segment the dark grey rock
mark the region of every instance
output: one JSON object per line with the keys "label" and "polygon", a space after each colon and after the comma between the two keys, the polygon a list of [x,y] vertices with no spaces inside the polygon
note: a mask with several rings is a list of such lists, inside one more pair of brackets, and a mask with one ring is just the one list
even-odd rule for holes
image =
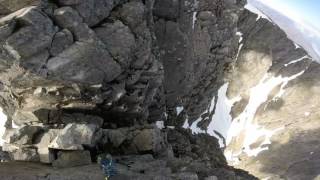
{"label": "dark grey rock", "polygon": [[137,135],[133,138],[133,142],[132,143],[136,146],[138,151],[142,152],[146,151],[150,151],[159,152],[161,149],[162,144],[164,144],[163,140],[161,136],[160,131],[159,129],[145,129],[137,132]]}
{"label": "dark grey rock", "polygon": [[84,22],[90,26],[90,27],[95,25],[97,24],[109,16],[112,9],[119,4],[121,0],[88,0],[86,1],[81,1],[81,3],[74,5],[74,7],[84,19]]}
{"label": "dark grey rock", "polygon": [[112,57],[124,67],[128,67],[129,66],[131,61],[132,61],[133,51],[135,47],[135,38],[128,27],[124,25],[121,21],[117,21],[111,24],[105,24],[101,27],[95,29],[95,31],[97,35],[104,43],[109,51]]}
{"label": "dark grey rock", "polygon": [[12,34],[15,27],[15,21],[13,21],[0,27],[0,41],[4,41],[5,40]]}
{"label": "dark grey rock", "polygon": [[128,130],[124,129],[120,129],[114,130],[110,129],[109,131],[108,129],[103,131],[104,136],[103,139],[104,143],[110,143],[115,147],[117,148],[118,147],[127,139],[127,136]]}
{"label": "dark grey rock", "polygon": [[36,73],[41,74],[41,72],[45,66],[50,55],[47,49],[43,51],[38,53],[28,58],[24,59],[21,63],[22,66],[26,69],[30,70],[32,72]]}
{"label": "dark grey rock", "polygon": [[219,179],[215,176],[209,176],[211,177],[207,177],[203,180],[217,180]]}
{"label": "dark grey rock", "polygon": [[55,35],[52,42],[50,50],[50,54],[53,56],[56,56],[73,43],[73,37],[72,33],[68,30],[67,29],[63,29],[63,30],[55,34]]}
{"label": "dark grey rock", "polygon": [[58,0],[58,3],[61,5],[66,6],[70,5],[74,5],[78,4],[82,2],[81,0]]}
{"label": "dark grey rock", "polygon": [[61,151],[59,152],[58,153],[58,158],[52,163],[53,167],[62,168],[67,168],[77,166],[82,166],[91,164],[91,159],[90,152],[88,151]]}
{"label": "dark grey rock", "polygon": [[155,15],[160,17],[163,18],[170,19],[174,19],[178,18],[179,12],[179,7],[180,5],[178,0],[166,0],[162,1],[159,0],[155,1],[154,9],[153,11]]}
{"label": "dark grey rock", "polygon": [[103,82],[109,82],[115,79],[121,72],[121,68],[110,56],[107,50],[104,49],[100,44],[96,43],[89,43],[77,42],[65,50],[56,57],[49,59],[47,65],[49,72],[49,76],[54,78],[68,81],[89,84],[99,84]]}
{"label": "dark grey rock", "polygon": [[19,31],[11,35],[6,41],[5,47],[15,58],[19,59],[23,57],[29,57],[49,47],[50,47],[51,43],[55,30],[52,22],[49,17],[40,12],[37,8],[33,7],[28,7],[30,8],[25,8],[17,12],[7,16],[1,19],[1,23],[9,22],[14,19],[18,22],[23,25],[19,30]]}
{"label": "dark grey rock", "polygon": [[72,114],[63,114],[61,121],[65,124],[73,123],[84,124],[93,124],[97,126],[98,127],[102,127],[104,121],[101,117],[97,116],[88,115],[79,113],[74,113]]}
{"label": "dark grey rock", "polygon": [[145,5],[142,3],[137,1],[130,1],[132,2],[125,3],[121,8],[119,13],[120,13],[121,20],[126,24],[133,30],[137,28],[142,23],[143,23],[146,16],[146,12]]}
{"label": "dark grey rock", "polygon": [[30,146],[33,142],[32,141],[34,137],[37,133],[42,130],[42,127],[36,126],[23,126],[16,129],[8,129],[4,136],[5,142],[15,144],[21,145],[25,145],[29,144]]}
{"label": "dark grey rock", "polygon": [[70,30],[72,31],[76,30],[73,28],[77,26],[84,21],[82,19],[81,17],[77,11],[70,7],[62,7],[60,8],[55,10],[54,13],[54,17],[55,21],[61,28],[65,28]]}

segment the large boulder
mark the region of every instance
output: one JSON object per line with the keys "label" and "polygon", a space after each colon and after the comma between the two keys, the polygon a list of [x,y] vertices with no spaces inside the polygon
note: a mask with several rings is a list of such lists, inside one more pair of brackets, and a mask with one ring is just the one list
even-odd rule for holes
{"label": "large boulder", "polygon": [[52,56],[56,56],[72,44],[73,44],[73,37],[72,33],[68,30],[67,29],[63,29],[63,30],[56,33],[53,39],[50,50],[50,53]]}
{"label": "large boulder", "polygon": [[121,21],[117,21],[111,24],[107,23],[108,24],[103,24],[102,27],[96,28],[95,31],[97,35],[104,43],[109,51],[113,58],[117,60],[122,66],[127,67],[129,66],[131,61],[132,61],[133,51],[135,47],[135,38],[134,36],[128,27],[124,25]]}
{"label": "large boulder", "polygon": [[49,148],[55,149],[68,150],[83,150],[83,145],[86,145],[91,146],[95,144],[95,139],[97,134],[98,129],[97,125],[91,124],[69,124],[61,131],[60,131],[56,138],[53,140],[49,146]]}
{"label": "large boulder", "polygon": [[12,160],[19,161],[31,161],[38,162],[39,160],[39,155],[36,148],[31,148],[19,147],[19,148],[14,151],[13,151],[9,153]]}
{"label": "large boulder", "polygon": [[7,39],[4,47],[9,53],[17,59],[29,57],[50,47],[55,30],[54,26],[50,18],[35,7],[27,7],[7,16],[0,19],[0,24],[5,24],[14,21],[21,25],[20,26],[18,31],[14,33]]}
{"label": "large boulder", "polygon": [[51,143],[57,136],[60,130],[58,129],[51,129],[38,135],[35,140],[36,142],[35,146],[37,147],[37,151],[39,155],[40,162],[45,163],[53,163],[51,162],[55,159],[55,155],[52,149],[48,148]]}
{"label": "large boulder", "polygon": [[22,145],[30,145],[34,142],[33,141],[34,136],[42,130],[42,127],[36,126],[23,126],[17,129],[9,129],[5,130],[7,131],[4,136],[4,139],[6,143]]}
{"label": "large boulder", "polygon": [[166,136],[164,132],[157,128],[145,127],[139,127],[135,128],[120,128],[115,130],[111,129],[104,129],[102,133],[103,134],[102,139],[100,143],[105,150],[112,153],[115,149],[121,149],[122,154],[133,154],[151,152],[155,154],[161,154],[167,147]]}
{"label": "large boulder", "polygon": [[58,153],[58,158],[51,164],[55,167],[60,168],[65,168],[77,166],[82,166],[91,164],[91,159],[90,152],[88,151],[61,151],[59,152]]}
{"label": "large boulder", "polygon": [[85,23],[89,25],[89,26],[93,26],[97,24],[109,16],[112,9],[118,5],[122,0],[85,0],[87,1],[82,1],[79,3],[72,3],[74,8],[76,9],[83,18]]}
{"label": "large boulder", "polygon": [[76,42],[57,56],[52,58],[48,60],[47,67],[49,71],[49,77],[62,80],[74,82],[94,85],[95,84],[100,84],[104,82],[109,82],[113,80],[120,75],[121,71],[121,67],[113,60],[106,49],[100,43],[96,42],[94,43]]}

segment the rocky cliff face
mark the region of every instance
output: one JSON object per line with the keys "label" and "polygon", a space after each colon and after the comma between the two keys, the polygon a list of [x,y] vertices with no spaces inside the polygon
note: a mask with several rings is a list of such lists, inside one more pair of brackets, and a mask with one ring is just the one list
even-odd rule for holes
{"label": "rocky cliff face", "polygon": [[[60,168],[65,168],[91,164],[98,161],[103,154],[111,154],[114,158],[119,179],[212,179],[256,179],[246,173],[228,166],[216,139],[204,134],[195,136],[188,130],[181,128],[186,116],[191,121],[209,107],[209,100],[216,92],[237,53],[238,46],[236,33],[238,18],[244,4],[240,1],[187,0],[183,1],[169,0],[164,1],[116,0],[104,0],[12,1],[0,1],[1,8],[0,31],[1,54],[0,69],[1,84],[0,105],[7,116],[6,129],[3,138],[1,159],[45,163]],[[83,174],[81,168],[72,169],[76,176],[71,176],[65,171],[56,171],[47,167],[26,164],[2,163],[1,167],[6,173],[1,173],[1,179],[25,179],[25,167],[40,169],[29,173],[30,179],[40,178],[45,179],[85,179],[93,174],[96,179],[102,178],[101,171],[89,165],[87,175]],[[186,109],[181,115],[176,116],[175,106],[182,106]],[[21,173],[13,171],[21,168]]]}
{"label": "rocky cliff face", "polygon": [[319,106],[318,98],[319,94],[318,90],[319,86],[319,64],[313,61],[304,50],[298,47],[287,37],[285,33],[271,22],[265,19],[256,19],[258,17],[247,11],[241,17],[239,23],[239,31],[243,34],[242,47],[235,65],[227,93],[229,98],[240,97],[238,101],[234,103],[231,113],[233,119],[233,123],[230,130],[233,134],[229,138],[229,145],[226,151],[230,158],[231,162],[239,168],[244,168],[260,178],[281,179],[315,179],[319,173],[318,162],[319,156],[317,150],[319,137],[317,130],[319,127],[318,118],[319,114],[316,110]]}
{"label": "rocky cliff face", "polygon": [[[274,24],[264,19],[259,19],[252,13],[243,9],[245,2],[241,0],[62,0],[53,1],[39,0],[21,1],[1,0],[0,7],[0,105],[7,116],[3,137],[1,144],[0,159],[13,162],[0,164],[0,179],[25,179],[26,175],[31,179],[102,179],[103,175],[95,163],[112,154],[118,179],[256,179],[247,173],[228,166],[223,153],[224,148],[229,161],[237,167],[250,171],[260,178],[311,179],[317,176],[318,144],[317,121],[319,65],[311,61],[307,53],[287,38],[285,33]],[[46,166],[24,162],[45,163],[51,166]],[[56,171],[50,167],[63,168]],[[12,161],[26,161],[18,163]]]}

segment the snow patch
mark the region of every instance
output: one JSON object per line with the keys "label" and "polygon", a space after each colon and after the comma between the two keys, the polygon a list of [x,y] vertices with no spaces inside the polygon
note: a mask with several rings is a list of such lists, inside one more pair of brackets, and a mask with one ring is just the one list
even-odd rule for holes
{"label": "snow patch", "polygon": [[198,123],[202,121],[203,119],[202,120],[201,115],[198,119],[191,124],[190,129],[191,129],[193,134],[207,133],[205,131],[198,127]]}
{"label": "snow patch", "polygon": [[[192,20],[192,29],[196,28],[195,27],[196,22],[197,20],[197,16],[198,12],[196,11],[194,13],[193,11]],[[194,0],[193,8],[196,10],[198,8],[199,4],[199,1],[198,0]]]}
{"label": "snow patch", "polygon": [[156,124],[157,128],[162,129],[164,129],[165,128],[164,123],[164,121],[156,121]]}
{"label": "snow patch", "polygon": [[239,31],[235,33],[237,34],[235,35],[239,36],[239,43],[241,43],[243,39],[243,33]]}
{"label": "snow patch", "polygon": [[239,31],[235,33],[237,34],[235,35],[239,36],[239,41],[240,45],[239,45],[236,57],[235,61],[237,61],[240,53],[244,44],[242,43],[243,39],[243,33]]}
{"label": "snow patch", "polygon": [[284,65],[286,67],[291,64],[293,64],[301,61],[305,59],[309,59],[310,58],[306,55],[307,56],[304,56],[298,59],[294,60],[293,60],[290,62]]}
{"label": "snow patch", "polygon": [[[275,87],[281,85],[281,90],[275,97],[281,97],[284,93],[284,87],[292,80],[302,75],[305,70],[290,77],[285,77],[279,76],[275,77],[270,74],[266,74],[259,83],[259,84],[252,88],[251,87],[249,101],[244,111],[236,118],[232,122],[228,135],[227,140],[227,144],[230,144],[231,140],[236,139],[242,135],[243,137],[242,145],[242,149],[240,152],[236,152],[236,154],[240,153],[241,151],[245,153],[249,156],[257,156],[261,152],[268,149],[266,145],[271,144],[270,138],[277,132],[285,128],[282,127],[274,130],[268,130],[261,126],[259,126],[257,122],[254,122],[254,118],[256,113],[258,109],[263,103],[267,101],[270,93]],[[255,148],[251,148],[250,145],[257,142],[258,139],[263,139],[259,146]],[[229,156],[233,154],[233,152],[229,152]]]}
{"label": "snow patch", "polygon": [[168,115],[165,111],[164,113],[164,116],[166,120],[168,119]]}
{"label": "snow patch", "polygon": [[4,142],[4,140],[2,138],[5,132],[6,128],[5,126],[7,119],[6,115],[4,114],[2,108],[0,108],[0,146],[2,146]]}
{"label": "snow patch", "polygon": [[181,114],[180,113],[184,110],[184,107],[183,106],[179,106],[175,108],[177,109],[176,110],[177,116]]}
{"label": "snow patch", "polygon": [[188,120],[189,120],[187,117],[182,127],[185,129],[189,129],[190,127]]}
{"label": "snow patch", "polygon": [[[229,83],[225,83],[218,91],[218,100],[217,100],[215,112],[208,127],[208,134],[215,137],[220,140],[219,141],[220,147],[224,147],[226,143],[223,143],[227,137],[228,133],[228,129],[230,128],[232,122],[232,118],[230,114],[233,104],[242,99],[239,97],[237,97],[231,100],[228,99],[227,94]],[[215,132],[217,132],[223,137],[221,137]]]}
{"label": "snow patch", "polygon": [[301,48],[298,44],[294,43],[295,47],[295,49],[297,49]]}
{"label": "snow patch", "polygon": [[197,20],[197,13],[199,12],[193,12],[192,26],[192,30],[193,29],[195,28],[195,24]]}
{"label": "snow patch", "polygon": [[211,100],[211,102],[209,108],[202,113],[197,120],[194,121],[191,125],[191,126],[189,125],[187,121],[184,123],[183,127],[185,128],[189,128],[191,129],[193,134],[205,133],[207,132],[198,127],[198,123],[202,121],[203,120],[202,116],[207,113],[211,114],[213,112],[215,105],[215,98],[214,96]]}

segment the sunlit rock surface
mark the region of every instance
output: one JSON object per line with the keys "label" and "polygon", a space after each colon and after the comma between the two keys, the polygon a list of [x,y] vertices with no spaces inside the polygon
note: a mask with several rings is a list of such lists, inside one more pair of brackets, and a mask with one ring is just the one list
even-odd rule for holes
{"label": "sunlit rock surface", "polygon": [[317,153],[318,145],[319,133],[316,133],[319,127],[318,118],[319,114],[316,109],[319,107],[319,91],[320,65],[312,61],[306,52],[300,48],[296,48],[295,44],[287,38],[286,34],[279,28],[267,20],[262,18],[257,20],[256,16],[246,12],[241,18],[239,31],[243,34],[243,46],[240,53],[231,76],[231,80],[227,94],[229,98],[241,96],[241,100],[233,105],[231,112],[233,119],[229,132],[227,142],[228,146],[225,152],[229,161],[237,167],[246,169],[260,178],[281,179],[315,179],[320,172],[318,163],[319,157]]}

